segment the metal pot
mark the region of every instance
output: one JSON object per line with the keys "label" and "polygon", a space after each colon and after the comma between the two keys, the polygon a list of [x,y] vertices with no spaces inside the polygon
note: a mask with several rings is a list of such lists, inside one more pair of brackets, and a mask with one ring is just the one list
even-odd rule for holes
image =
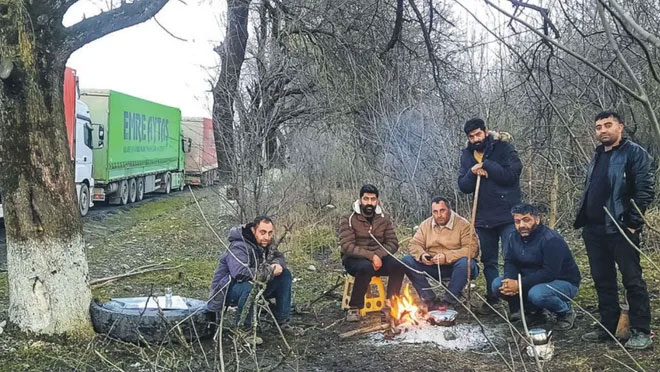
{"label": "metal pot", "polygon": [[549,340],[552,334],[552,331],[548,332],[547,333],[545,329],[540,328],[536,328],[534,329],[530,329],[528,332],[529,336],[531,340],[534,345],[542,345],[546,344]]}

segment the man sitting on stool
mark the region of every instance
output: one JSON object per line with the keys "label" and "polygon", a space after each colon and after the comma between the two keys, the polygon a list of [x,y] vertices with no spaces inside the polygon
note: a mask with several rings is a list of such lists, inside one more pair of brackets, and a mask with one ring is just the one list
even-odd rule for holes
{"label": "man sitting on stool", "polygon": [[366,184],[360,189],[360,199],[353,204],[352,211],[341,218],[337,231],[341,250],[342,263],[349,274],[355,277],[351,298],[349,302],[350,309],[346,312],[346,321],[360,321],[360,310],[365,306],[364,297],[373,276],[388,276],[387,299],[399,294],[404,274],[404,266],[392,256],[398,249],[399,245],[392,220],[384,214],[379,203],[379,195],[378,190],[374,185]]}
{"label": "man sitting on stool", "polygon": [[[474,259],[478,253],[478,241],[472,225],[465,219],[453,211],[448,200],[442,197],[437,197],[432,200],[432,216],[421,223],[409,245],[410,255],[404,257],[403,262],[408,266],[406,273],[421,298],[430,310],[445,307],[453,307],[467,282],[468,254],[471,259],[471,278],[475,279],[478,274],[478,265]],[[441,300],[437,300],[425,274],[418,273],[420,271],[430,275],[439,281],[441,277],[450,278],[448,289],[450,293],[446,293]]]}
{"label": "man sitting on stool", "polygon": [[511,312],[511,320],[520,320],[518,273],[521,275],[523,297],[526,310],[535,311],[538,316],[531,322],[538,322],[542,316],[541,311],[546,309],[555,314],[557,319],[554,330],[567,330],[572,328],[576,316],[567,297],[571,299],[576,296],[581,278],[578,268],[566,243],[561,235],[541,223],[537,208],[529,204],[521,204],[513,207],[511,211],[517,232],[512,232],[505,250],[504,275],[493,281],[492,291],[508,301]]}

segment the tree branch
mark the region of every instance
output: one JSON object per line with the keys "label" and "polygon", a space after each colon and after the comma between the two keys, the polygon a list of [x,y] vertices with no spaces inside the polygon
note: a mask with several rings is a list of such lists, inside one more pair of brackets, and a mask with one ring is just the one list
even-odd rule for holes
{"label": "tree branch", "polygon": [[396,15],[395,23],[392,35],[387,45],[381,54],[381,57],[394,47],[396,43],[400,38],[402,28],[403,18],[403,0],[397,0],[397,4]]}
{"label": "tree branch", "polygon": [[626,73],[636,87],[638,94],[638,101],[641,102],[647,113],[651,122],[653,129],[659,139],[660,137],[660,124],[652,107],[649,100],[648,95],[629,64],[625,59],[618,46],[611,31],[609,23],[605,16],[603,6],[599,0],[597,7],[597,12],[602,22],[609,43],[612,50],[615,54],[619,62],[623,67]]}
{"label": "tree branch", "polygon": [[126,3],[115,9],[110,10],[93,17],[85,19],[74,25],[67,28],[65,32],[62,49],[63,57],[68,58],[69,55],[83,46],[108,34],[147,21],[160,11],[169,0],[136,0],[132,3]]}

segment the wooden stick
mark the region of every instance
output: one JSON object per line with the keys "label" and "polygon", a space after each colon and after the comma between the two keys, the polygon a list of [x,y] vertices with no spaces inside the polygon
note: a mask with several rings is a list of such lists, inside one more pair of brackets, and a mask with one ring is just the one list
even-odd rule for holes
{"label": "wooden stick", "polygon": [[100,286],[108,283],[115,280],[124,278],[134,276],[151,272],[162,271],[175,269],[181,267],[181,265],[171,267],[158,267],[144,270],[140,271],[132,271],[122,274],[112,276],[93,280],[88,284],[91,286]]}
{"label": "wooden stick", "polygon": [[357,335],[362,334],[384,330],[390,327],[390,324],[378,324],[380,325],[375,325],[364,327],[354,330],[343,333],[338,336],[342,339],[350,337]]}
{"label": "wooden stick", "polygon": [[[472,213],[471,219],[471,223],[476,235],[476,227],[475,227],[477,207],[481,180],[481,176],[477,176],[477,179],[474,194]],[[471,252],[468,252],[467,259],[467,305],[469,309],[471,305]]]}

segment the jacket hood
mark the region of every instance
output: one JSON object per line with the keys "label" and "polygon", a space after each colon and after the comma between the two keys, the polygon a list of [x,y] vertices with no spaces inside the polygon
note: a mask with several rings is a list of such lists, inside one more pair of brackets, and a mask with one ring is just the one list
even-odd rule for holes
{"label": "jacket hood", "polygon": [[[362,214],[361,212],[360,205],[360,201],[359,199],[355,201],[353,205],[353,212],[358,214]],[[381,215],[381,217],[384,217],[384,213],[380,205],[377,205],[374,213],[377,214]]]}
{"label": "jacket hood", "polygon": [[231,228],[228,235],[228,239],[230,243],[237,241],[250,243],[251,246],[257,247],[258,245],[255,237],[251,229],[253,225],[252,222],[244,225],[235,226]]}

